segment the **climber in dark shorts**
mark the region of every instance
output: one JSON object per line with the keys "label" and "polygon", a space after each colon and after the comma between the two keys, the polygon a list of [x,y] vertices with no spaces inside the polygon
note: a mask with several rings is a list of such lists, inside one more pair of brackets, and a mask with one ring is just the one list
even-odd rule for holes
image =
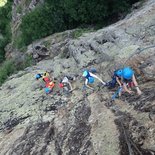
{"label": "climber in dark shorts", "polygon": [[114,88],[116,86],[117,82],[122,91],[119,92],[119,96],[121,96],[121,92],[124,91],[129,93],[130,94],[134,92],[129,89],[132,87],[136,87],[137,93],[139,95],[143,94],[142,93],[138,86],[138,84],[135,77],[134,72],[130,67],[124,67],[124,68],[116,70],[115,72],[114,70],[114,75],[112,76],[112,80],[110,82],[106,83],[106,86],[110,88]]}

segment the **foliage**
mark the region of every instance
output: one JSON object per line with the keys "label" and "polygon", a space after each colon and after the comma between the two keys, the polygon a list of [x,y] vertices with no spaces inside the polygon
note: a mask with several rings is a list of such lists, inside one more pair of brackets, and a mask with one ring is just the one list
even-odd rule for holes
{"label": "foliage", "polygon": [[44,41],[42,44],[47,48],[50,48],[51,43],[48,39],[48,41]]}
{"label": "foliage", "polygon": [[122,13],[128,11],[132,4],[139,0],[120,0],[122,1],[114,0],[80,0],[45,0],[45,1],[44,5],[38,7],[30,13],[23,17],[21,26],[21,30],[22,34],[20,35],[18,39],[17,45],[18,49],[24,45],[28,45],[33,41],[54,33],[57,32],[63,31],[67,29],[72,29],[78,27],[86,27],[89,25],[97,26],[103,25],[101,26],[105,25],[110,22],[108,21],[113,21],[112,18],[116,19]]}
{"label": "foliage", "polygon": [[15,67],[13,61],[9,60],[6,61],[1,65],[0,70],[0,85],[4,82],[9,75],[11,75],[11,73],[12,73],[15,71]]}
{"label": "foliage", "polygon": [[18,5],[16,10],[17,12],[17,13],[21,14],[22,12],[22,6],[20,5]]}
{"label": "foliage", "polygon": [[0,38],[0,61],[1,63],[4,59],[5,52],[4,49],[7,42],[8,41],[4,38]]}
{"label": "foliage", "polygon": [[22,70],[27,67],[31,66],[33,64],[33,60],[32,56],[26,56],[25,60],[21,62],[23,63],[20,64],[20,67],[17,63],[16,66],[16,70]]}
{"label": "foliage", "polygon": [[2,63],[0,67],[0,85],[2,85],[8,77],[9,76],[14,73],[20,70],[22,70],[27,67],[32,65],[32,58],[31,56],[27,56],[24,61],[19,64],[19,63],[14,60],[7,60]]}
{"label": "foliage", "polygon": [[84,28],[82,29],[81,27],[80,29],[76,29],[73,33],[73,38],[77,39],[78,38],[84,34],[84,33],[93,32],[94,30],[95,29]]}
{"label": "foliage", "polygon": [[4,49],[6,45],[10,42],[11,38],[11,29],[10,25],[11,17],[11,13],[12,7],[11,9],[12,4],[12,0],[8,0],[5,6],[4,7],[0,7],[0,35],[2,35],[2,37],[0,39],[0,61],[1,63],[4,59],[5,54],[5,50]]}
{"label": "foliage", "polygon": [[24,17],[22,21],[21,27],[22,33],[21,38],[22,38],[19,42],[18,46],[19,48],[26,44],[27,45],[32,42],[32,41],[46,36],[55,32],[57,32],[65,30],[65,24],[62,18],[63,17],[63,13],[60,9],[56,10],[53,6],[49,6],[45,4],[43,7],[41,6],[36,9],[29,14]]}

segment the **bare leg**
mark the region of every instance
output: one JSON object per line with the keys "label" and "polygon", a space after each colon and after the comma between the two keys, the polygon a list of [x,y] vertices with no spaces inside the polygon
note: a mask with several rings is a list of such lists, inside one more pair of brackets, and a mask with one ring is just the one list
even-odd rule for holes
{"label": "bare leg", "polygon": [[132,76],[132,80],[136,88],[138,96],[139,95],[143,94],[142,93],[138,86],[138,84],[134,75]]}

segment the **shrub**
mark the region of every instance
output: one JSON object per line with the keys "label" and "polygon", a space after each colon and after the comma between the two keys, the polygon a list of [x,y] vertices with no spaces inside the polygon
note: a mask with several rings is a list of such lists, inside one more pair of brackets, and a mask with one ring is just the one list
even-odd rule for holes
{"label": "shrub", "polygon": [[85,28],[81,29],[82,28],[75,30],[73,33],[73,38],[77,39],[78,38],[84,34],[84,33],[93,32],[95,30],[93,29]]}
{"label": "shrub", "polygon": [[11,17],[12,4],[12,0],[8,0],[5,6],[4,7],[0,7],[0,32],[2,36],[0,39],[0,62],[2,62],[5,58],[5,51],[4,49],[6,45],[10,42],[11,38],[11,29],[10,25]]}
{"label": "shrub", "polygon": [[24,61],[19,64],[20,63],[18,63],[14,60],[7,60],[2,63],[0,67],[0,85],[2,85],[8,77],[9,76],[14,73],[20,70],[22,70],[27,67],[32,65],[32,58],[31,56],[27,56]]}
{"label": "shrub", "polygon": [[12,60],[7,60],[1,65],[0,70],[0,85],[6,80],[8,76],[12,74],[15,70],[15,66]]}
{"label": "shrub", "polygon": [[24,16],[22,20],[21,29],[22,34],[19,36],[18,43],[18,47],[22,47],[23,45],[27,45],[31,43],[33,41],[54,33],[62,31],[79,27],[86,27],[89,25],[97,26],[109,24],[109,21],[114,21],[112,18],[117,19],[121,12],[122,13],[128,11],[133,2],[139,1],[137,0],[124,0],[120,1],[116,0],[82,0],[49,0],[45,0],[45,3],[41,6],[39,6],[34,10],[30,13]]}
{"label": "shrub", "polygon": [[21,14],[22,12],[22,6],[20,5],[18,5],[16,10],[17,12],[17,13]]}

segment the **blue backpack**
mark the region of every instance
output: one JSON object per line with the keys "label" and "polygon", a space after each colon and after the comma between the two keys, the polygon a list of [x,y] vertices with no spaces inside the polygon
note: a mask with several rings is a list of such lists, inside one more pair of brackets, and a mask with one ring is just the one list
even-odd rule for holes
{"label": "blue backpack", "polygon": [[92,82],[93,84],[95,80],[94,77],[90,76],[89,78],[88,76],[88,83],[92,84]]}
{"label": "blue backpack", "polygon": [[87,79],[88,79],[88,83],[92,84],[92,82],[93,84],[95,80],[94,77],[91,76],[89,72],[93,73],[97,73],[97,70],[94,68],[90,68],[92,69],[84,69],[85,72],[87,72],[87,76],[84,77]]}
{"label": "blue backpack", "polygon": [[120,73],[120,68],[119,70],[114,71],[114,73],[112,77],[112,80],[106,83],[106,86],[108,86],[108,88],[115,88],[115,87],[117,83],[116,77],[117,77],[121,76],[119,75],[123,73],[121,71]]}

